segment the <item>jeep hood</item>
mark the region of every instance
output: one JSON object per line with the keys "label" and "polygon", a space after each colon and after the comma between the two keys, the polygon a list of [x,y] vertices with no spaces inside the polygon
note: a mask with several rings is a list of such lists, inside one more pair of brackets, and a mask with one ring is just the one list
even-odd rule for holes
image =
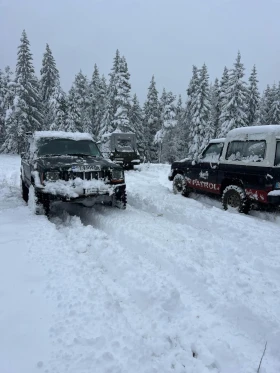
{"label": "jeep hood", "polygon": [[101,157],[85,156],[78,156],[80,155],[74,156],[63,155],[61,156],[46,156],[37,158],[36,162],[37,162],[38,166],[44,169],[55,169],[62,170],[66,171],[67,170],[71,171],[73,167],[88,166],[92,166],[98,168],[101,170],[111,168],[120,169],[120,167],[114,163]]}
{"label": "jeep hood", "polygon": [[183,159],[179,161],[174,161],[172,164],[172,169],[174,169],[182,167],[182,165],[191,165],[189,166],[193,165],[193,160],[190,158],[185,158],[187,159]]}

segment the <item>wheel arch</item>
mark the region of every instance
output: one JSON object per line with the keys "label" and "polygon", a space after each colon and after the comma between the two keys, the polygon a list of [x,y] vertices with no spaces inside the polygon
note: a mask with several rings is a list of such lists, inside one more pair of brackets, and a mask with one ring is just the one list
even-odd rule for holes
{"label": "wheel arch", "polygon": [[178,169],[174,169],[172,172],[172,174],[170,180],[173,181],[174,177],[178,174],[184,175],[184,174],[183,170]]}
{"label": "wheel arch", "polygon": [[226,187],[230,186],[228,185],[233,185],[238,186],[244,189],[244,185],[243,181],[239,178],[235,178],[227,177],[229,178],[224,178],[221,184],[220,194],[222,195]]}

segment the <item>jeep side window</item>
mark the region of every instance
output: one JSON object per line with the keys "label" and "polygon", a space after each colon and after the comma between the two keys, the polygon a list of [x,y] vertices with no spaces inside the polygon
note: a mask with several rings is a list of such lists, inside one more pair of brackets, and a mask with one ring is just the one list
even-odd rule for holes
{"label": "jeep side window", "polygon": [[242,153],[243,155],[243,150],[244,142],[240,141],[232,141],[228,146],[226,157],[227,160],[236,161],[241,161]]}
{"label": "jeep side window", "polygon": [[265,141],[247,141],[246,144],[245,149],[244,147],[245,152],[243,155],[243,160],[245,160],[253,162],[258,162],[263,161],[265,157],[266,143]]}
{"label": "jeep side window", "polygon": [[200,161],[205,162],[218,162],[219,160],[219,158],[223,148],[223,143],[212,143],[214,144],[210,144],[202,154],[201,158],[200,156]]}
{"label": "jeep side window", "polygon": [[259,141],[232,141],[228,146],[226,157],[227,160],[236,161],[259,162],[264,160],[265,156],[266,146],[266,142],[263,140]]}
{"label": "jeep side window", "polygon": [[280,141],[278,141],[276,147],[275,162],[275,166],[280,166]]}

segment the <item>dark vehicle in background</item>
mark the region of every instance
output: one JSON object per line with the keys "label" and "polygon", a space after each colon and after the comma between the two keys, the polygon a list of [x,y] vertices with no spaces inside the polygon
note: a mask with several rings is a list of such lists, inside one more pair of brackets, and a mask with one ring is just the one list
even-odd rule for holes
{"label": "dark vehicle in background", "polygon": [[220,139],[212,140],[197,160],[189,159],[174,162],[171,166],[169,177],[173,182],[173,189],[174,193],[180,193],[187,197],[191,191],[214,194],[221,197],[224,209],[232,208],[244,213],[248,213],[251,207],[280,207],[280,125],[267,125],[263,126],[245,127],[236,129],[230,131],[225,139]]}
{"label": "dark vehicle in background", "polygon": [[36,212],[42,212],[48,214],[50,209],[50,203],[53,201],[61,201],[81,204],[85,206],[90,207],[96,204],[106,204],[124,209],[126,206],[126,187],[124,173],[121,167],[109,161],[104,159],[97,146],[90,135],[85,133],[76,133],[53,131],[39,131],[27,135],[26,150],[21,156],[21,178],[22,196],[25,201],[28,202],[31,190],[34,194],[34,198],[37,206]]}
{"label": "dark vehicle in background", "polygon": [[127,133],[115,131],[115,132],[108,134],[104,135],[100,144],[99,145],[101,151],[105,158],[111,159],[114,163],[121,165],[125,170],[133,169],[135,165],[140,165],[140,157],[139,153],[137,149],[136,139],[136,135],[133,133]]}

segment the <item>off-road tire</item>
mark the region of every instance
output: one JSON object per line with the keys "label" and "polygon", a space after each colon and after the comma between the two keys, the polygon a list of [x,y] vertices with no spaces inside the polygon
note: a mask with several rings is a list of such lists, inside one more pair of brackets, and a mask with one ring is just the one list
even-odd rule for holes
{"label": "off-road tire", "polygon": [[114,199],[113,206],[123,210],[126,209],[127,199],[127,195],[125,190],[120,196],[116,196],[115,194]]}
{"label": "off-road tire", "polygon": [[38,208],[37,210],[36,208],[36,215],[45,215],[48,217],[50,213],[50,201],[48,196],[43,193],[37,192],[36,193],[37,200],[36,204]]}
{"label": "off-road tire", "polygon": [[186,197],[189,195],[190,191],[187,187],[186,185],[184,176],[181,174],[176,174],[173,180],[173,190],[174,194],[180,194]]}
{"label": "off-road tire", "polygon": [[240,213],[248,214],[250,210],[250,203],[245,193],[244,189],[238,186],[234,185],[228,185],[224,190],[222,196],[222,204],[224,209],[226,210],[230,207],[234,208]]}
{"label": "off-road tire", "polygon": [[29,197],[29,189],[25,184],[21,178],[21,191],[23,200],[27,203],[28,203]]}

